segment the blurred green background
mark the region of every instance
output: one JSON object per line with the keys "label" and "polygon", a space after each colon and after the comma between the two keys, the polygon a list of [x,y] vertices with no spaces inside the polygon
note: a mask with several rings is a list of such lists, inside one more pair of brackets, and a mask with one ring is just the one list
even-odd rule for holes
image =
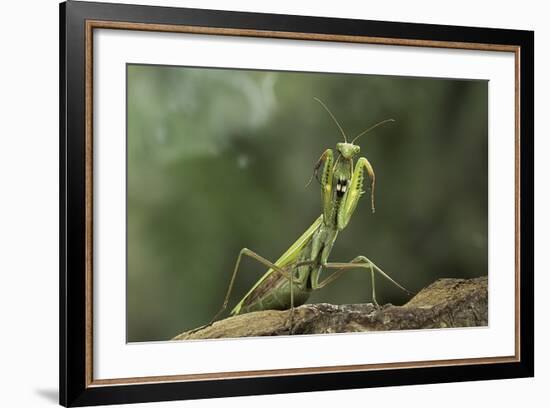
{"label": "blurred green background", "polygon": [[[481,81],[381,76],[257,71],[138,65],[127,65],[127,134],[128,142],[127,227],[128,231],[127,332],[129,342],[166,340],[183,331],[207,323],[221,306],[239,249],[246,246],[274,262],[321,212],[320,188],[317,183],[305,186],[321,153],[342,139],[330,117],[312,97],[317,96],[328,105],[350,138],[387,117],[397,120],[363,136],[358,143],[376,171],[376,214],[370,212],[368,195],[364,195],[348,227],[338,237],[330,261],[348,261],[358,255],[366,255],[407,288],[416,291],[441,277],[475,277],[487,274],[488,132],[488,83]],[[370,302],[370,276],[362,270],[353,270],[311,297],[309,302],[352,303]],[[228,311],[264,273],[266,268],[248,259],[239,273]],[[410,297],[381,278],[377,280],[378,302],[402,304]]]}

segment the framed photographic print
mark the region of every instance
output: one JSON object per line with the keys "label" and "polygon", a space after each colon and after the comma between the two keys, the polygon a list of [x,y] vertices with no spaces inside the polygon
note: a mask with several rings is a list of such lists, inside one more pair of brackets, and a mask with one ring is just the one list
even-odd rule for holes
{"label": "framed photographic print", "polygon": [[61,185],[60,300],[60,404],[67,406],[93,405],[533,376],[533,151],[534,33],[525,31],[67,1],[60,6],[60,181]]}

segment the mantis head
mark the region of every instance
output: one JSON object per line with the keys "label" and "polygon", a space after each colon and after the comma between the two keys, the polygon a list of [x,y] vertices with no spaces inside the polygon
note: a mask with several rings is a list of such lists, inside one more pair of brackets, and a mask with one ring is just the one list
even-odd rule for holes
{"label": "mantis head", "polygon": [[341,142],[336,145],[337,149],[340,153],[345,159],[351,159],[353,158],[360,153],[360,146],[356,145],[352,143],[345,142]]}
{"label": "mantis head", "polygon": [[315,100],[320,103],[323,107],[329,114],[339,129],[342,134],[344,138],[344,142],[337,143],[336,147],[339,152],[343,157],[343,158],[348,160],[353,159],[356,155],[360,153],[360,146],[356,145],[355,141],[360,137],[377,127],[388,122],[394,122],[394,119],[387,119],[376,124],[370,127],[363,131],[358,135],[349,143],[345,133],[343,129],[335,117],[326,105],[318,98],[314,97]]}

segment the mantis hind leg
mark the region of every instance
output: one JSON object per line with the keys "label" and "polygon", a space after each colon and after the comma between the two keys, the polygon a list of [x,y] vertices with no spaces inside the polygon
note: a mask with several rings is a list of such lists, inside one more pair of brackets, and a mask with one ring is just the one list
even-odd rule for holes
{"label": "mantis hind leg", "polygon": [[[291,286],[291,300],[293,300],[292,287],[293,280],[291,275],[288,271],[287,268],[283,268],[273,263],[247,248],[243,248],[239,253],[234,268],[231,278],[223,303],[220,309],[214,316],[207,326],[211,325],[211,324],[217,320],[226,309],[228,304],[229,300],[234,284],[237,273],[239,270],[240,265],[243,255],[251,258],[257,261],[265,266],[278,272],[290,280]],[[296,265],[289,265],[290,267],[294,267]]]}
{"label": "mantis hind leg", "polygon": [[346,263],[328,263],[324,264],[324,268],[331,269],[337,269],[333,274],[329,276],[324,280],[313,285],[313,289],[320,289],[339,278],[346,270],[359,268],[368,269],[370,270],[371,277],[372,297],[373,302],[377,307],[378,305],[376,298],[375,282],[374,273],[376,271],[396,286],[407,293],[412,295],[413,293],[401,285],[392,278],[366,257],[364,256],[358,256],[351,261]]}
{"label": "mantis hind leg", "polygon": [[222,314],[226,310],[236,277],[243,255],[247,256],[255,260],[269,268],[274,270],[280,273],[290,281],[291,293],[291,305],[293,310],[293,294],[292,292],[294,279],[291,278],[292,275],[288,272],[288,270],[296,267],[310,264],[314,261],[301,261],[292,263],[283,268],[273,263],[247,248],[243,248],[239,253],[234,268],[231,278],[223,303],[221,307],[208,324],[200,326],[188,332],[189,333],[193,333],[208,327],[212,325]]}

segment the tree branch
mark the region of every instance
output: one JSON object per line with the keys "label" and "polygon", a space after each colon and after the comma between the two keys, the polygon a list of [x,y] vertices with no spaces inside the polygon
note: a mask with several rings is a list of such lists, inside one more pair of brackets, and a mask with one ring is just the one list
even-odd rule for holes
{"label": "tree branch", "polygon": [[[402,307],[388,304],[377,310],[371,303],[365,304],[333,305],[324,303],[318,304],[306,304],[294,309],[293,334],[310,334],[375,331],[483,326],[488,325],[488,307],[487,276],[473,279],[440,279],[422,290]],[[289,335],[289,310],[281,311],[267,310],[230,317],[208,326],[179,334],[174,340],[225,338],[284,335]]]}

